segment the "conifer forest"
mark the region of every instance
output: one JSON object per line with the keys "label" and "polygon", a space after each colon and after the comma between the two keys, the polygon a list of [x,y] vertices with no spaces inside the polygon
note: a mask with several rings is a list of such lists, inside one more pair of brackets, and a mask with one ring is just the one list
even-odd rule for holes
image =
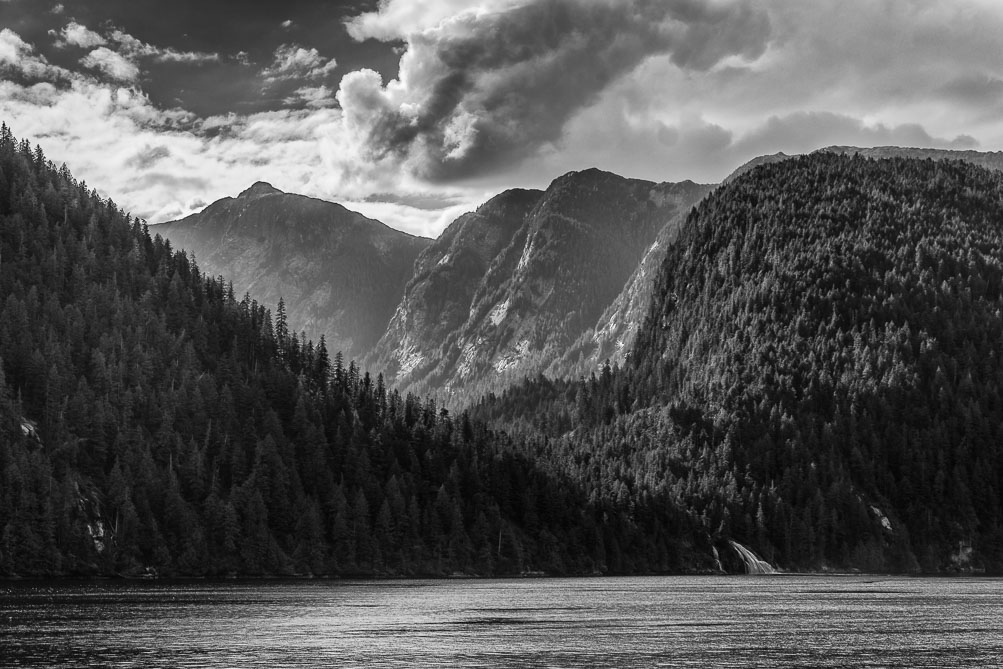
{"label": "conifer forest", "polygon": [[294,331],[281,304],[274,313],[197,263],[3,125],[0,151],[0,576],[398,576],[691,573],[741,570],[728,542],[739,542],[784,571],[851,570],[921,573],[1003,569],[1003,175],[968,163],[898,158],[875,160],[823,152],[759,166],[715,190],[691,210],[661,262],[647,314],[624,364],[604,364],[579,380],[534,376],[463,407],[396,391],[379,375]]}

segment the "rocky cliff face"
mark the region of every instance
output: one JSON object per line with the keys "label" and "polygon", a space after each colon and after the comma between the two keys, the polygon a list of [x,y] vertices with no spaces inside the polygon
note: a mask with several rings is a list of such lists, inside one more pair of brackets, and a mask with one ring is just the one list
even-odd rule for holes
{"label": "rocky cliff face", "polygon": [[330,202],[280,191],[261,181],[234,198],[225,198],[182,220],[154,226],[151,231],[167,237],[175,247],[193,251],[203,272],[230,278],[238,294],[248,293],[274,310],[281,296],[285,301],[290,331],[303,331],[315,341],[324,334],[329,351],[343,351],[347,357],[359,357],[372,348],[383,333],[412,273],[415,259],[432,241],[409,235]]}
{"label": "rocky cliff face", "polygon": [[463,327],[469,317],[474,296],[486,274],[498,257],[510,244],[530,211],[542,197],[542,191],[528,190],[509,190],[493,198],[473,212],[463,215],[451,224],[419,257],[415,264],[414,275],[409,282],[385,334],[367,361],[368,366],[382,371],[397,384],[412,384],[424,378],[440,360],[444,343]]}
{"label": "rocky cliff face", "polygon": [[706,189],[692,184],[662,184],[628,179],[596,170],[571,173],[558,179],[545,191],[509,191],[491,200],[475,212],[460,218],[418,260],[415,274],[385,336],[367,362],[372,369],[385,371],[390,383],[409,391],[438,393],[459,401],[501,388],[520,378],[547,370],[615,302],[660,232],[682,207],[695,201]]}
{"label": "rocky cliff face", "polygon": [[603,312],[594,326],[586,330],[566,352],[548,366],[545,373],[554,378],[577,378],[595,371],[608,360],[612,364],[622,364],[633,345],[637,331],[645,316],[651,300],[653,283],[668,247],[675,239],[690,210],[713,189],[713,185],[696,184],[688,181],[676,184],[663,184],[664,205],[668,219],[617,297]]}

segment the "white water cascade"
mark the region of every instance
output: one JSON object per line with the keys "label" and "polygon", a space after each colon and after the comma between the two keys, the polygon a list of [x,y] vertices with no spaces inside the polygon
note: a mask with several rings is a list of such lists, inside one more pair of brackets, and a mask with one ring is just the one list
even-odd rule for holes
{"label": "white water cascade", "polygon": [[773,567],[767,562],[761,559],[752,551],[743,545],[732,540],[728,540],[730,544],[739,555],[744,563],[746,568],[746,573],[752,575],[767,575],[776,573]]}

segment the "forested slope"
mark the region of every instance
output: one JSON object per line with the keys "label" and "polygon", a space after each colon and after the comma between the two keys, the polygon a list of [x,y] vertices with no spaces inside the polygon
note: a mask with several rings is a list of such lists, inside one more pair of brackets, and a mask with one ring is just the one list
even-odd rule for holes
{"label": "forested slope", "polygon": [[[0,497],[0,575],[105,574],[217,575],[312,574],[359,575],[546,572],[589,573],[608,570],[607,546],[649,545],[651,533],[631,517],[617,515],[556,470],[550,472],[515,454],[504,439],[429,402],[399,395],[317,344],[302,341],[254,300],[235,296],[226,281],[201,274],[193,262],[72,176],[4,127],[0,133]],[[638,550],[634,570],[686,568],[672,539],[662,537],[660,551]]]}
{"label": "forested slope", "polygon": [[[403,397],[317,344],[300,340],[284,322],[177,252],[3,127],[0,141],[0,575],[95,574],[253,575],[302,574],[363,575],[665,572],[715,569],[741,569],[728,541],[740,541],[784,569],[852,569],[935,572],[1002,568],[1003,414],[1003,176],[966,163],[815,155],[758,167],[718,189],[691,213],[661,266],[647,319],[624,368],[605,367],[578,383],[534,379],[459,416],[412,396]],[[477,419],[491,419],[509,433],[488,431]]]}
{"label": "forested slope", "polygon": [[542,431],[550,436],[527,438],[524,448],[552,461],[585,488],[622,503],[680,508],[718,543],[729,537],[747,544],[772,561],[788,569],[850,568],[931,572],[1003,567],[1003,453],[1003,181],[1000,174],[964,162],[900,159],[872,160],[821,153],[758,167],[718,189],[698,206],[665,258],[648,317],[625,370],[606,369],[579,384],[534,380],[478,407],[476,415]]}

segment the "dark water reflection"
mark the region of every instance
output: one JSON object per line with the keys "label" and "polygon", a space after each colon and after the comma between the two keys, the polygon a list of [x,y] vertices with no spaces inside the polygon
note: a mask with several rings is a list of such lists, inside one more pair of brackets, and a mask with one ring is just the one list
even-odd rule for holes
{"label": "dark water reflection", "polygon": [[73,666],[280,667],[303,666],[413,667],[467,666],[476,667],[988,667],[1003,665],[1003,581],[991,579],[935,579],[779,576],[775,577],[694,577],[472,581],[151,583],[115,582],[76,584],[0,584],[0,666]]}

